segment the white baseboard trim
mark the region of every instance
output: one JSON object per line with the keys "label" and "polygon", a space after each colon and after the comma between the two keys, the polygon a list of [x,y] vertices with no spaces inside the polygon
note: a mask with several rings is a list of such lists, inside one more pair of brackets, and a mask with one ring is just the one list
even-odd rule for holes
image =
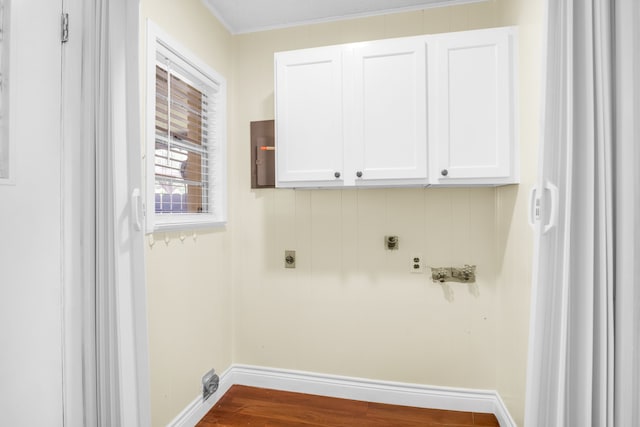
{"label": "white baseboard trim", "polygon": [[442,387],[374,380],[290,370],[244,365],[233,365],[220,378],[219,390],[205,402],[199,396],[168,425],[172,427],[193,427],[213,406],[231,386],[236,384],[356,400],[417,407],[460,411],[494,413],[501,427],[517,427],[497,391]]}

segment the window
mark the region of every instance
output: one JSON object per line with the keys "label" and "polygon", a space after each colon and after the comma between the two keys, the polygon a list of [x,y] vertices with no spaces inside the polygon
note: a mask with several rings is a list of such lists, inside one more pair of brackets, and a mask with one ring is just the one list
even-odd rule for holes
{"label": "window", "polygon": [[226,82],[221,76],[160,32],[157,26],[148,21],[147,95],[147,232],[224,225],[226,221],[226,113]]}

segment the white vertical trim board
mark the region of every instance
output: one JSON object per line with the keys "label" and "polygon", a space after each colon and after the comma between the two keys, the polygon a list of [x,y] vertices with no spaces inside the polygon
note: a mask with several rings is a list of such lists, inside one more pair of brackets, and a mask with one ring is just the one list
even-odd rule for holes
{"label": "white vertical trim board", "polygon": [[168,425],[172,427],[194,426],[217,402],[232,385],[242,385],[355,400],[398,405],[457,411],[492,413],[496,416],[501,427],[517,427],[497,391],[430,386],[415,384],[383,381],[281,369],[244,365],[232,365],[220,378],[220,384],[217,392],[203,403],[201,395],[197,398]]}

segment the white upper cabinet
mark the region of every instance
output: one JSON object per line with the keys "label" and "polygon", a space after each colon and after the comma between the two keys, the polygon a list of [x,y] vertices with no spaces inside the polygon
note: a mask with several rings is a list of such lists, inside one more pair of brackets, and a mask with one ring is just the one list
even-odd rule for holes
{"label": "white upper cabinet", "polygon": [[276,164],[278,185],[285,187],[316,186],[342,186],[344,139],[343,112],[343,82],[342,47],[336,46],[281,53],[277,53],[275,59],[276,87],[275,103],[276,113]]}
{"label": "white upper cabinet", "polygon": [[515,93],[514,29],[510,28],[492,29],[435,35],[432,40],[429,61],[429,87],[433,88],[430,99],[430,131],[431,185],[498,185],[518,182],[519,160],[516,140]]}
{"label": "white upper cabinet", "polygon": [[276,179],[278,187],[425,186],[430,185],[498,185],[516,183],[518,179],[515,97],[515,30],[512,27],[402,38],[276,53]]}
{"label": "white upper cabinet", "polygon": [[356,185],[384,185],[413,184],[424,185],[428,183],[427,167],[426,88],[426,49],[424,39],[420,37],[386,40],[355,45],[350,63],[353,90],[352,119],[347,162],[355,169]]}

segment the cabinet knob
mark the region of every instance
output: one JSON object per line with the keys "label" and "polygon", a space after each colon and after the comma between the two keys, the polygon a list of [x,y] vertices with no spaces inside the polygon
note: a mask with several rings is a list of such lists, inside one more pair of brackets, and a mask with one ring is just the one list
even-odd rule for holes
{"label": "cabinet knob", "polygon": [[340,172],[335,172],[334,175],[335,178],[340,178],[341,174]]}
{"label": "cabinet knob", "polygon": [[363,174],[362,171],[357,171],[356,174],[357,177],[360,178],[361,178]]}
{"label": "cabinet knob", "polygon": [[443,169],[441,172],[442,177],[443,176],[447,176],[448,175],[448,171],[447,169]]}

